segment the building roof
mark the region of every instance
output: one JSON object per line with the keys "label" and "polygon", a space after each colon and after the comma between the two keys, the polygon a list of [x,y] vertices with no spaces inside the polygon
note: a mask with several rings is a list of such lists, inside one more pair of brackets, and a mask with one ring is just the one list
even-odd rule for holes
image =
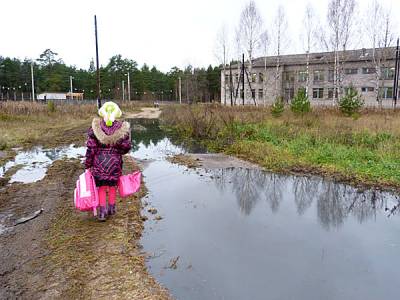
{"label": "building roof", "polygon": [[[363,49],[340,51],[339,56],[341,61],[350,62],[354,62],[371,61],[373,56],[373,49],[367,49],[363,48]],[[280,65],[305,65],[307,62],[307,53],[300,54],[282,55],[279,57],[280,61]],[[334,52],[321,52],[317,53],[309,53],[310,57],[309,64],[334,63]],[[267,67],[271,67],[276,66],[278,56],[268,56],[266,57],[260,57],[253,60],[253,67],[264,67],[265,61],[267,66]],[[389,47],[387,48],[379,48],[375,49],[378,54],[382,54],[389,60],[394,60],[396,48],[394,47]],[[233,67],[238,65],[236,64],[231,66]],[[248,64],[248,61],[245,63]]]}

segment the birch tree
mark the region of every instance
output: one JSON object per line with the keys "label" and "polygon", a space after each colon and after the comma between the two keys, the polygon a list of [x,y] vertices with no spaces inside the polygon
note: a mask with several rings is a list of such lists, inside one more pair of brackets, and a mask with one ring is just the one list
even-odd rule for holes
{"label": "birch tree", "polygon": [[279,96],[278,89],[278,83],[280,76],[280,58],[282,50],[286,45],[287,41],[287,31],[288,25],[284,8],[281,4],[277,10],[277,12],[273,24],[272,29],[273,35],[274,53],[276,57],[275,85],[275,97]]}
{"label": "birch tree", "polygon": [[[329,31],[327,35],[328,40],[324,43],[334,52],[334,84],[333,99],[334,103],[337,103],[338,92],[341,88],[342,77],[342,73],[340,70],[340,66],[341,58],[344,58],[345,51],[348,47],[351,35],[353,32],[354,15],[356,3],[355,0],[330,0],[328,7],[328,11],[327,18]],[[340,50],[343,54],[344,57],[340,57]]]}
{"label": "birch tree", "polygon": [[223,89],[224,93],[224,105],[226,105],[226,99],[227,83],[225,79],[226,77],[226,67],[228,59],[229,51],[229,41],[228,30],[225,24],[221,27],[221,28],[217,35],[216,42],[215,51],[215,55],[219,63],[222,64],[223,76],[223,80],[224,84],[220,87]]}
{"label": "birch tree", "polygon": [[306,85],[306,95],[309,96],[310,78],[309,69],[310,55],[311,49],[315,47],[316,41],[316,35],[317,37],[316,26],[318,21],[315,14],[314,10],[311,4],[309,2],[306,7],[304,16],[303,21],[304,30],[301,37],[303,42],[303,46],[305,50],[307,55],[306,62],[306,72],[307,76]]}
{"label": "birch tree", "polygon": [[[240,80],[240,69],[241,63],[242,57],[241,59],[242,50],[241,37],[241,33],[240,26],[235,29],[235,31],[234,42],[237,60],[237,69],[238,79],[236,85],[237,91],[241,89],[240,88],[239,85],[238,87]],[[236,105],[237,100],[239,93],[237,92],[234,94],[235,98],[234,104]]]}
{"label": "birch tree", "polygon": [[270,41],[270,38],[267,30],[266,30],[261,34],[260,38],[261,42],[261,47],[263,52],[264,60],[264,64],[263,83],[263,105],[266,106],[266,98],[267,92],[266,94],[267,70],[267,59],[268,49]]}
{"label": "birch tree", "polygon": [[260,46],[260,36],[262,32],[263,28],[263,21],[254,1],[251,0],[244,8],[241,14],[239,26],[240,26],[241,40],[243,47],[247,54],[249,62],[249,70],[250,76],[252,73],[252,67],[254,56],[256,52]]}
{"label": "birch tree", "polygon": [[388,52],[386,48],[391,46],[394,40],[392,20],[390,12],[383,7],[377,0],[372,0],[369,5],[365,17],[365,36],[369,37],[369,41],[372,48],[372,60],[375,70],[375,94],[380,107],[382,107],[382,99],[379,92],[380,86],[381,71],[386,59]]}
{"label": "birch tree", "polygon": [[252,67],[252,61],[254,57],[255,52],[259,49],[260,45],[260,38],[263,28],[263,21],[254,1],[250,1],[243,10],[241,14],[240,22],[240,26],[241,38],[243,46],[246,50],[249,61],[250,71]]}

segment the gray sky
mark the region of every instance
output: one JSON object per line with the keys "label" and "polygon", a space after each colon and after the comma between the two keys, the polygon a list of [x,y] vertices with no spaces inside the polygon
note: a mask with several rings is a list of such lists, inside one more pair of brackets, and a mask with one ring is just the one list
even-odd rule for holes
{"label": "gray sky", "polygon": [[[214,53],[216,34],[224,22],[231,31],[238,24],[241,11],[247,2],[246,0],[150,0],[110,1],[78,0],[1,0],[0,29],[1,38],[0,55],[21,58],[37,58],[47,47],[56,52],[66,63],[79,67],[88,68],[90,59],[95,56],[93,15],[97,13],[99,32],[100,64],[106,64],[112,55],[117,54],[136,60],[141,65],[145,63],[156,66],[163,71],[167,71],[174,66],[183,67],[189,63],[195,66],[205,66],[217,63]],[[268,29],[279,3],[284,5],[289,22],[290,46],[283,52],[288,53],[302,52],[302,46],[299,38],[306,4],[310,2],[321,19],[325,22],[328,0],[255,0]],[[379,1],[394,12],[400,13],[400,0],[382,0]],[[358,0],[359,16],[366,8],[370,0]],[[396,26],[398,33],[400,26]]]}

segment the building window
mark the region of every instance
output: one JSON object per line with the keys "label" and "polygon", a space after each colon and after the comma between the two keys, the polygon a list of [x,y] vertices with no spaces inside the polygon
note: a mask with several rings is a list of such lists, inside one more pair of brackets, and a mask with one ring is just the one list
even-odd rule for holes
{"label": "building window", "polygon": [[285,97],[286,101],[290,100],[294,98],[294,88],[288,88],[286,89],[285,90]]}
{"label": "building window", "polygon": [[283,75],[283,80],[287,82],[294,82],[295,76],[294,72],[284,72]]}
{"label": "building window", "polygon": [[239,74],[235,74],[235,79],[237,83],[239,80]]}
{"label": "building window", "polygon": [[356,68],[347,68],[343,71],[345,71],[344,73],[347,75],[351,75],[358,74],[358,69]]}
{"label": "building window", "polygon": [[376,70],[374,69],[376,68],[362,68],[362,73],[365,74],[374,74]]}
{"label": "building window", "polygon": [[254,74],[251,74],[251,82],[254,83],[255,83],[257,78],[257,74],[256,73],[252,73]]}
{"label": "building window", "polygon": [[313,88],[313,98],[316,99],[321,99],[323,98],[323,94],[324,90],[323,88]]}
{"label": "building window", "polygon": [[225,83],[228,83],[229,81],[229,75],[225,75]]}
{"label": "building window", "polygon": [[317,82],[324,81],[324,71],[322,70],[315,70],[314,73],[314,82]]}
{"label": "building window", "polygon": [[259,89],[258,92],[258,99],[263,99],[263,89]]}
{"label": "building window", "polygon": [[370,92],[374,92],[375,90],[375,88],[373,87],[362,87],[361,90],[363,93]]}
{"label": "building window", "polygon": [[381,79],[387,80],[394,79],[394,68],[382,68],[381,73]]}
{"label": "building window", "polygon": [[264,74],[263,73],[259,73],[259,82],[263,82],[264,80]]}
{"label": "building window", "polygon": [[329,70],[328,73],[328,81],[333,82],[334,80],[334,70]]}
{"label": "building window", "polygon": [[384,88],[380,88],[380,94],[381,98],[386,99],[392,99],[393,97],[393,87],[382,87]]}
{"label": "building window", "polygon": [[328,88],[328,97],[326,98],[330,99],[333,99],[334,89],[335,88]]}
{"label": "building window", "polygon": [[306,82],[308,77],[307,71],[299,71],[298,76],[298,81],[301,82]]}
{"label": "building window", "polygon": [[252,98],[255,98],[255,89],[252,89],[251,92]]}

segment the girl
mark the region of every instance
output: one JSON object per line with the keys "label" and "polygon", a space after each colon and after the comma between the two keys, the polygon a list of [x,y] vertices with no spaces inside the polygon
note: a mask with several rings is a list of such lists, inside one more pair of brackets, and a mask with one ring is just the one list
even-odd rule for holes
{"label": "girl", "polygon": [[[116,187],[119,178],[122,174],[122,155],[127,153],[131,150],[130,125],[128,122],[121,122],[114,119],[121,117],[122,113],[118,105],[113,102],[106,102],[100,109],[97,114],[103,119],[97,118],[93,119],[91,128],[88,131],[87,147],[85,165],[85,169],[90,169],[95,180],[96,186],[98,187],[99,201],[100,206],[98,218],[101,222],[106,220],[107,215],[114,215],[116,211],[115,209]],[[109,195],[108,210],[106,208],[106,194],[107,190]]]}

